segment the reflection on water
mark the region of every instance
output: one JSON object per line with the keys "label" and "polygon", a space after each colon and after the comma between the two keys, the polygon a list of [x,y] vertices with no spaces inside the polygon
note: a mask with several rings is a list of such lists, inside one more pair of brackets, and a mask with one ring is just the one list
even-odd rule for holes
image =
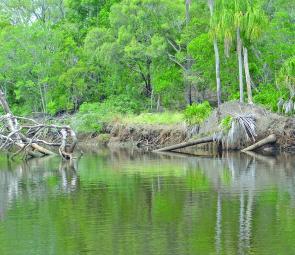
{"label": "reflection on water", "polygon": [[253,154],[230,154],[220,158],[214,157],[192,157],[185,155],[163,154],[145,154],[137,152],[101,150],[97,153],[89,153],[77,162],[62,162],[57,157],[38,159],[21,164],[11,163],[4,156],[0,157],[0,254],[227,254],[295,254],[295,157],[284,155],[269,157]]}

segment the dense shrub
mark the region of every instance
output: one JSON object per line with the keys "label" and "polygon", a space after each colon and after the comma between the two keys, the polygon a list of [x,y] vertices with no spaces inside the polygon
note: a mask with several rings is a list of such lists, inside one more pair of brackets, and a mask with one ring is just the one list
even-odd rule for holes
{"label": "dense shrub", "polygon": [[100,104],[101,106],[111,110],[112,112],[123,113],[121,114],[132,113],[138,113],[142,111],[144,107],[144,102],[142,101],[136,100],[136,98],[126,95],[118,95],[116,96],[111,96],[106,100],[102,103]]}
{"label": "dense shrub", "polygon": [[197,104],[195,103],[187,107],[184,111],[184,116],[187,123],[192,124],[201,124],[204,120],[208,118],[212,111],[212,109],[209,103],[210,102],[204,101],[203,103],[199,104]]}
{"label": "dense shrub", "polygon": [[109,114],[108,110],[97,103],[83,103],[80,108],[79,112],[76,114],[72,120],[72,125],[77,131],[82,132],[93,132],[97,131],[98,133],[101,129],[103,124],[103,121]]}
{"label": "dense shrub", "polygon": [[103,126],[103,124],[112,121],[117,115],[124,114],[133,114],[138,112],[142,110],[142,106],[140,102],[130,98],[124,94],[119,96],[113,96],[101,103],[83,103],[80,107],[79,111],[72,120],[72,124],[74,128],[78,131],[83,132],[99,132]]}
{"label": "dense shrub", "polygon": [[271,110],[275,112],[278,110],[278,103],[280,99],[280,98],[284,98],[288,93],[283,93],[288,91],[283,90],[279,90],[274,86],[270,84],[268,84],[259,87],[257,92],[256,93],[253,98],[255,103],[260,104],[267,108],[267,109]]}

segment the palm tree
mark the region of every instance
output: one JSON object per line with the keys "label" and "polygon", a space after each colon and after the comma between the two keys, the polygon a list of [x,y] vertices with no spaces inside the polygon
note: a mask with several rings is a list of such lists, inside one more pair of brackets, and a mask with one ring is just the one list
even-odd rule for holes
{"label": "palm tree", "polygon": [[[185,85],[187,92],[187,101],[190,106],[192,103],[192,88],[191,83],[188,79],[192,64],[192,60],[188,53],[188,49],[187,48],[187,53],[185,67],[186,65],[185,72]],[[188,28],[190,21],[190,16],[191,0],[185,0],[185,5],[186,13],[185,11],[186,19],[186,28]]]}
{"label": "palm tree", "polygon": [[[248,0],[247,2],[247,10],[245,14],[244,15],[244,41],[248,43],[249,45],[255,40],[259,39],[262,33],[264,27],[267,21],[267,17],[265,15],[260,5],[252,5]],[[248,99],[248,103],[253,104],[252,93],[252,82],[249,69],[248,54],[248,50],[245,42],[243,48],[244,60],[244,64],[246,80],[247,88]]]}
{"label": "palm tree", "polygon": [[243,74],[243,65],[242,46],[241,31],[242,19],[243,15],[241,5],[239,0],[235,0],[234,11],[234,23],[236,31],[237,49],[238,60],[239,76],[239,80],[240,98],[240,102],[244,102],[244,93]]}
{"label": "palm tree", "polygon": [[229,57],[229,50],[234,37],[236,37],[238,62],[239,78],[240,102],[244,102],[244,95],[243,72],[243,65],[242,42],[241,36],[242,18],[242,6],[238,0],[221,0],[220,15],[218,27],[219,33],[224,39],[225,55],[227,57]]}
{"label": "palm tree", "polygon": [[226,52],[229,52],[230,43],[231,43],[234,33],[236,33],[237,53],[238,59],[239,81],[240,98],[240,102],[244,102],[244,84],[243,71],[245,72],[245,76],[247,87],[247,91],[248,103],[253,104],[252,93],[252,88],[251,86],[252,82],[249,67],[248,45],[252,45],[253,41],[258,39],[261,35],[264,25],[266,22],[266,17],[260,5],[258,4],[254,4],[248,0],[222,0],[222,12],[220,20],[221,20],[219,29],[221,30],[224,38],[225,43]]}

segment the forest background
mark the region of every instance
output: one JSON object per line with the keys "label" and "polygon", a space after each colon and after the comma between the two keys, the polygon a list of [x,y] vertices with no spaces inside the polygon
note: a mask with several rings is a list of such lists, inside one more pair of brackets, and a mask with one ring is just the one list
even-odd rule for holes
{"label": "forest background", "polygon": [[[295,2],[290,0],[115,0],[2,0],[0,4],[0,84],[15,114],[28,115],[35,113],[56,116],[67,113],[76,113],[75,123],[78,129],[99,129],[100,125],[95,120],[105,120],[124,115],[126,119],[153,122],[179,122],[184,118],[190,122],[199,122],[202,115],[195,119],[195,114],[206,113],[223,102],[231,100],[259,104],[273,111],[280,111],[290,115],[294,113],[295,79]],[[162,112],[161,117],[153,117],[148,112]]]}

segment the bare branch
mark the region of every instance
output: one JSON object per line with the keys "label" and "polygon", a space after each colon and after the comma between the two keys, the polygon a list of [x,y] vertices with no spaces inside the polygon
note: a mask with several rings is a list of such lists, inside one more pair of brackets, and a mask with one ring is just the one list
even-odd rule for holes
{"label": "bare branch", "polygon": [[55,154],[55,152],[47,148],[43,147],[44,144],[48,147],[60,146],[59,152],[63,159],[73,159],[72,155],[77,143],[77,138],[75,132],[67,125],[62,126],[58,125],[40,123],[33,119],[24,117],[14,116],[11,111],[4,95],[0,88],[0,103],[5,113],[5,115],[0,116],[0,149],[5,150],[9,150],[13,147],[17,147],[19,149],[11,155],[14,157],[22,152],[26,156],[37,157]]}

